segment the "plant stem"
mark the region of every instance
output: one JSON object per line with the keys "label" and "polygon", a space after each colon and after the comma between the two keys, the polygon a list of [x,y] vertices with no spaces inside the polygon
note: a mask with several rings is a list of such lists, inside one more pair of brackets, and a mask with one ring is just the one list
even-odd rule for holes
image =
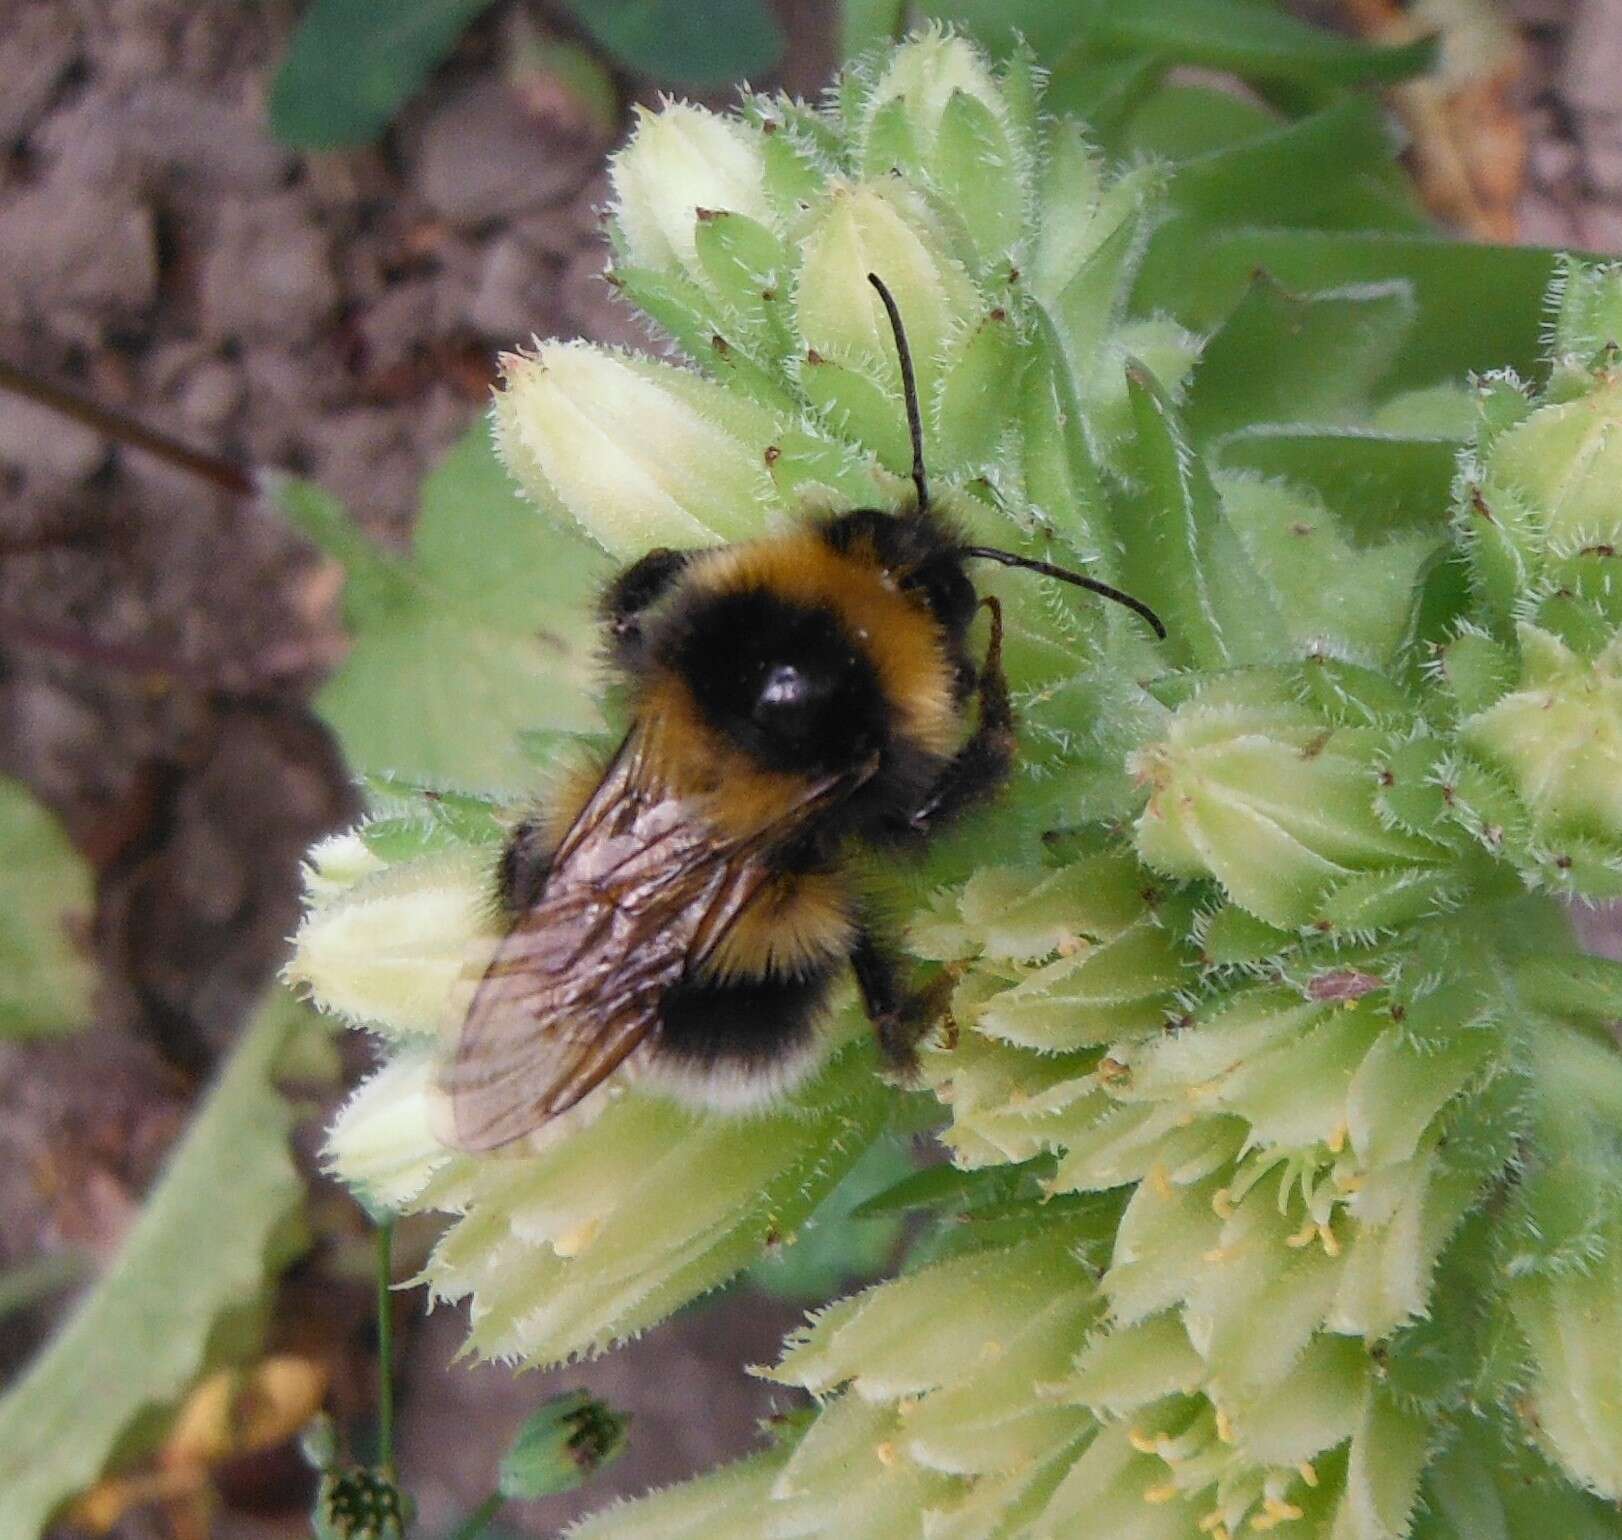
{"label": "plant stem", "polygon": [[463,1523],[454,1532],[450,1540],[478,1540],[504,1504],[505,1497],[498,1491],[489,1494]]}
{"label": "plant stem", "polygon": [[379,1364],[378,1464],[391,1474],[394,1466],[393,1422],[394,1418],[392,1370],[393,1348],[392,1303],[390,1291],[392,1276],[392,1243],[393,1223],[391,1219],[378,1225],[377,1232],[377,1333]]}

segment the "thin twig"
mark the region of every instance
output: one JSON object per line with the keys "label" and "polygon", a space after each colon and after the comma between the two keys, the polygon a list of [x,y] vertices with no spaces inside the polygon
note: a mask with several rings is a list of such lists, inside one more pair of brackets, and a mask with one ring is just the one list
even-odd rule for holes
{"label": "thin twig", "polygon": [[0,642],[54,653],[116,671],[164,681],[175,681],[203,691],[218,688],[219,680],[193,664],[162,651],[136,643],[106,641],[74,626],[26,617],[0,609]]}
{"label": "thin twig", "polygon": [[0,358],[0,388],[57,411],[117,441],[131,445],[201,477],[223,491],[250,498],[259,491],[254,476],[236,463],[195,449],[167,435],[146,427],[127,415],[106,409],[78,394],[50,384]]}

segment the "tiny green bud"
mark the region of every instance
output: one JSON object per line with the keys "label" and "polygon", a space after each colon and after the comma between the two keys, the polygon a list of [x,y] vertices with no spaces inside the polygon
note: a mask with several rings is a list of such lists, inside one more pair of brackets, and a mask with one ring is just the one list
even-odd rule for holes
{"label": "tiny green bud", "polygon": [[1561,268],[1550,295],[1555,309],[1551,352],[1558,363],[1566,362],[1584,368],[1604,361],[1607,350],[1622,346],[1622,263],[1588,263],[1569,256],[1562,259]]}
{"label": "tiny green bud", "polygon": [[313,1523],[319,1540],[403,1540],[413,1516],[413,1504],[396,1485],[391,1473],[381,1469],[354,1467],[326,1474],[320,1483]]}
{"label": "tiny green bud", "polygon": [[965,39],[937,26],[913,37],[894,51],[867,101],[865,110],[871,120],[893,102],[900,102],[913,139],[926,154],[933,149],[953,100],[961,94],[976,100],[1000,121],[1007,114],[1002,95],[982,53]]}
{"label": "tiny green bud", "polygon": [[1622,848],[1622,641],[1615,641],[1595,659],[1585,661],[1550,633],[1523,625],[1518,632],[1524,666],[1517,687],[1461,726],[1462,741],[1510,779],[1529,814],[1533,838],[1552,847],[1569,840],[1587,840]]}
{"label": "tiny green bud", "polygon": [[[1576,608],[1602,620],[1605,632],[1622,622],[1622,601],[1617,580],[1622,554],[1622,506],[1614,492],[1622,473],[1622,377],[1612,360],[1589,372],[1587,368],[1560,370],[1535,408],[1510,393],[1499,422],[1484,417],[1474,460],[1466,462],[1456,519],[1471,559],[1474,576],[1497,635],[1507,636],[1516,620],[1527,617],[1529,603],[1543,605],[1539,623],[1554,625],[1554,610]],[[1572,616],[1560,628],[1569,634],[1582,617]]]}
{"label": "tiny green bud", "polygon": [[966,40],[937,27],[912,39],[896,51],[865,103],[866,126],[860,131],[862,168],[871,177],[898,170],[932,187],[964,226],[978,264],[987,265],[1019,239],[1025,224],[1026,176],[1005,98],[982,53]]}
{"label": "tiny green bud", "polygon": [[580,1389],[551,1398],[525,1420],[499,1467],[498,1488],[503,1497],[516,1500],[533,1499],[574,1489],[620,1456],[625,1446],[628,1419]]}
{"label": "tiny green bud", "polygon": [[1543,517],[1550,545],[1563,547],[1622,540],[1622,512],[1614,492],[1622,475],[1622,381],[1601,376],[1580,399],[1542,406],[1495,439],[1487,466],[1489,503],[1494,492],[1512,491]]}
{"label": "tiny green bud", "polygon": [[735,211],[765,223],[772,216],[764,185],[765,163],[757,128],[683,103],[671,103],[657,113],[638,106],[636,126],[629,144],[612,159],[611,176],[615,194],[614,213],[630,262],[655,268],[680,267],[697,279],[703,275],[693,235],[700,209]]}

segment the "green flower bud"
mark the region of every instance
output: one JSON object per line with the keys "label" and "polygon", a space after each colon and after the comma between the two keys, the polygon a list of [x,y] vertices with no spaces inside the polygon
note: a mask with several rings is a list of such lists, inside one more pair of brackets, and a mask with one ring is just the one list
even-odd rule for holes
{"label": "green flower bud", "polygon": [[325,841],[312,852],[306,875],[307,912],[294,938],[294,952],[283,974],[290,985],[306,990],[320,1007],[395,1037],[430,1039],[447,1027],[460,982],[477,976],[500,934],[492,896],[492,854],[467,847],[391,867],[377,858],[357,835]]}
{"label": "green flower bud", "polygon": [[1538,408],[1519,424],[1499,434],[1493,443],[1482,493],[1491,505],[1495,494],[1507,493],[1539,517],[1548,547],[1559,552],[1622,539],[1622,515],[1614,492],[1622,465],[1622,384],[1603,375],[1579,398]]}
{"label": "green flower bud", "polygon": [[403,1540],[414,1513],[411,1501],[396,1485],[391,1471],[354,1467],[324,1474],[319,1487],[314,1517],[317,1540]]}
{"label": "green flower bud", "polygon": [[1622,379],[1608,360],[1593,374],[1578,369],[1556,377],[1543,401],[1532,410],[1512,396],[1502,425],[1489,417],[1484,423],[1473,462],[1466,460],[1456,519],[1469,551],[1477,587],[1489,607],[1496,631],[1503,636],[1534,607],[1570,594],[1614,628],[1622,619],[1622,597],[1617,593],[1622,557],[1622,506],[1614,492],[1622,473]]}
{"label": "green flower bud", "polygon": [[1611,1501],[1622,1501],[1622,1420],[1617,1411],[1619,1389],[1616,1345],[1622,1326],[1622,1288],[1617,1280],[1616,1259],[1622,1255],[1622,1231],[1613,1227],[1600,1260],[1580,1272],[1516,1281],[1510,1295],[1513,1318],[1528,1343],[1534,1376],[1520,1414],[1540,1445],[1581,1484]]}
{"label": "green flower bud", "polygon": [[370,1212],[383,1215],[404,1212],[422,1196],[436,1175],[457,1163],[458,1157],[439,1143],[435,1130],[438,1113],[432,1086],[434,1062],[430,1053],[404,1051],[376,1072],[354,1092],[328,1130],[325,1154],[331,1170],[359,1196]]}
{"label": "green flower bud", "polygon": [[628,1419],[579,1389],[550,1399],[524,1421],[498,1470],[498,1491],[509,1500],[533,1499],[574,1489],[619,1457],[625,1447]]}
{"label": "green flower bud", "polygon": [[610,162],[615,199],[613,211],[629,262],[656,269],[680,269],[697,280],[704,276],[694,237],[700,210],[727,210],[769,224],[772,215],[765,188],[765,161],[759,131],[750,125],[682,103],[670,103],[656,113],[638,106],[636,127],[628,144]]}
{"label": "green flower bud", "polygon": [[514,477],[545,511],[572,519],[607,550],[630,561],[659,545],[682,547],[734,539],[756,533],[779,505],[766,454],[790,424],[779,416],[685,370],[581,343],[549,343],[532,354],[507,356],[495,409],[496,443]]}
{"label": "green flower bud", "polygon": [[1163,740],[1138,753],[1132,767],[1149,789],[1149,801],[1136,826],[1137,850],[1150,865],[1174,875],[1216,877],[1233,901],[1270,924],[1288,929],[1317,920],[1323,900],[1338,883],[1358,873],[1424,863],[1436,853],[1426,842],[1384,824],[1374,806],[1375,767],[1386,740],[1374,729],[1327,727],[1321,717],[1283,697],[1245,696],[1212,688],[1177,711]]}
{"label": "green flower bud", "polygon": [[1040,187],[1037,232],[1028,273],[1032,291],[1041,300],[1061,332],[1072,366],[1083,376],[1121,316],[1164,182],[1164,172],[1147,164],[1109,180],[1079,125],[1063,123],[1054,131]]}
{"label": "green flower bud", "polygon": [[1537,867],[1548,882],[1607,898],[1622,888],[1622,865],[1606,876],[1611,861],[1622,856],[1622,640],[1612,642],[1599,656],[1587,661],[1550,633],[1523,625],[1519,631],[1523,670],[1515,688],[1461,725],[1461,739],[1471,750],[1509,779],[1529,819],[1532,839],[1542,848]]}
{"label": "green flower bud", "polygon": [[966,272],[950,256],[924,199],[902,182],[833,182],[803,237],[795,297],[795,322],[806,349],[801,385],[836,429],[875,448],[894,472],[905,473],[909,462],[899,365],[888,317],[867,276],[876,273],[893,292],[901,309],[917,373],[921,401],[935,400],[948,339],[978,321],[986,308]]}
{"label": "green flower bud", "polygon": [[[926,159],[932,155],[941,136],[946,115],[958,96],[970,97],[1001,123],[1008,116],[1004,100],[983,55],[973,44],[938,25],[908,40],[893,52],[865,101],[864,109],[871,135],[871,124],[894,109],[906,125],[907,136]],[[869,164],[865,169],[877,174],[889,169],[889,165]]]}
{"label": "green flower bud", "polygon": [[1003,94],[983,55],[966,40],[938,27],[914,38],[897,50],[864,102],[864,126],[858,131],[863,171],[874,177],[896,169],[932,188],[968,234],[973,260],[985,267],[1020,239],[1025,229],[1028,155]]}
{"label": "green flower bud", "polygon": [[1552,353],[1558,365],[1585,369],[1612,361],[1610,356],[1622,341],[1622,263],[1596,264],[1565,256],[1550,296],[1554,310]]}

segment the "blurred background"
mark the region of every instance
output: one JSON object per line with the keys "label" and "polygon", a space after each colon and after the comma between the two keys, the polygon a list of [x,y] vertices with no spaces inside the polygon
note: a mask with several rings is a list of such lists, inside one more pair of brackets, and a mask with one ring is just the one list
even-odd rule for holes
{"label": "blurred background", "polygon": [[[356,0],[195,5],[183,0],[0,0],[0,358],[237,464],[297,472],[333,495],[383,550],[409,551],[423,479],[484,409],[500,350],[538,334],[653,344],[601,277],[604,162],[637,105],[670,91],[724,106],[734,78],[814,96],[841,58],[849,19],[836,0],[578,0]],[[207,1081],[277,968],[297,918],[299,857],[311,842],[351,820],[359,798],[317,695],[352,645],[341,563],[263,501],[232,494],[15,395],[0,400],[0,891],[0,961],[34,982],[0,998],[0,1391],[15,1377],[120,1245]],[[770,1356],[802,1306],[855,1266],[881,1267],[896,1236],[879,1232],[869,1250],[772,1292],[741,1284],[608,1360],[545,1378],[451,1364],[462,1322],[401,1296],[400,1461],[429,1534],[444,1533],[490,1489],[495,1462],[525,1412],[552,1390],[585,1383],[634,1417],[628,1456],[585,1492],[505,1513],[506,1532],[541,1534],[614,1494],[677,1478],[749,1446],[774,1397],[738,1367]],[[1442,89],[1390,97],[1413,139],[1406,161],[1434,218],[1465,237],[1622,252],[1622,6],[1615,0],[1474,0],[1444,8],[1477,46]],[[226,1421],[265,1435],[162,1444],[72,1512],[68,1530],[141,1538],[301,1534],[312,1488],[290,1433],[319,1404],[363,1423],[375,1401],[367,1225],[315,1172],[321,1115],[365,1067],[358,1041],[333,1064],[312,1049],[296,1141],[310,1190],[307,1247],[260,1304],[261,1350],[279,1366]],[[1400,41],[1418,25],[1392,0],[1329,0],[1291,8],[1320,26]],[[403,1277],[428,1237],[403,1233]]]}

